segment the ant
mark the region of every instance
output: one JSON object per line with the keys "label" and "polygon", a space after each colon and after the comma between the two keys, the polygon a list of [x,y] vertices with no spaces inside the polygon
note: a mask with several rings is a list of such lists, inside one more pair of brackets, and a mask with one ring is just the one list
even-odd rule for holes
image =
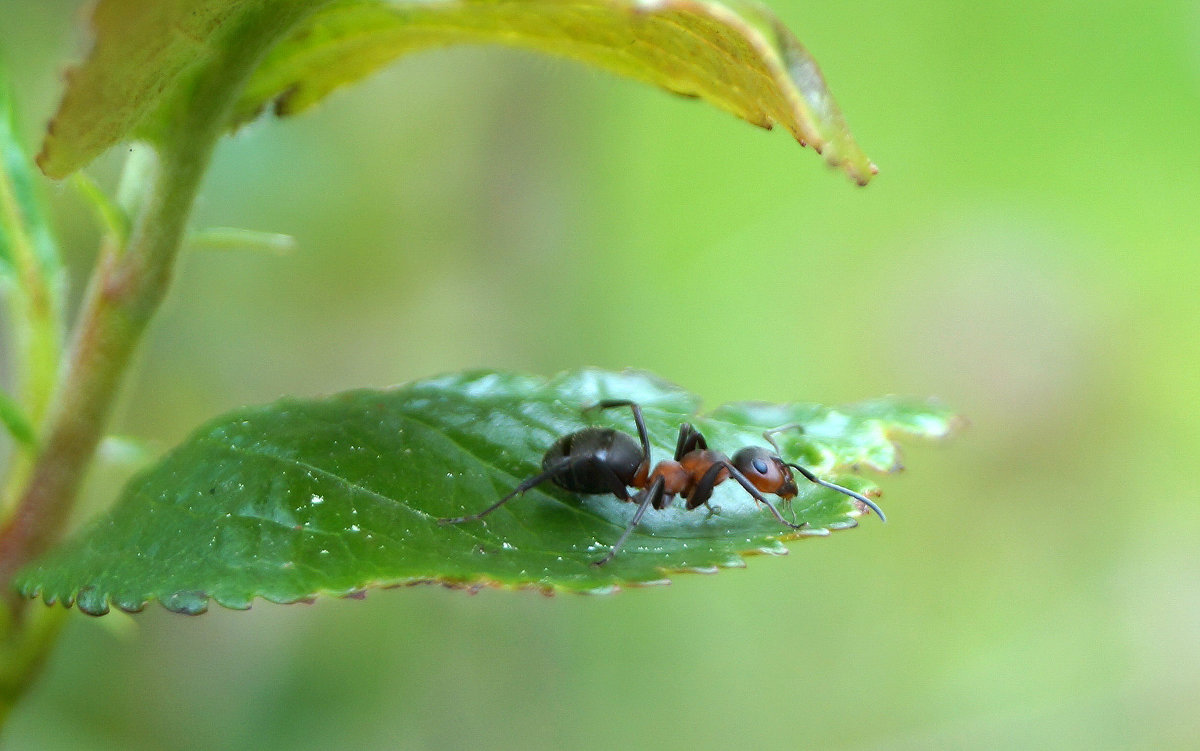
{"label": "ant", "polygon": [[[541,473],[528,478],[494,504],[473,515],[438,519],[441,524],[455,524],[482,519],[515,497],[548,480],[568,491],[589,494],[612,494],[620,500],[639,504],[633,518],[605,558],[592,563],[598,567],[612,560],[650,507],[660,510],[668,507],[677,494],[686,500],[686,510],[693,510],[702,505],[716,513],[709,503],[714,487],[732,476],[758,503],[763,503],[783,526],[798,530],[808,523],[789,523],[762,493],[771,493],[790,503],[798,491],[791,469],[799,471],[809,481],[843,493],[867,505],[885,520],[882,511],[869,499],[849,489],[823,480],[799,465],[783,461],[771,434],[796,427],[792,424],[763,433],[776,452],[759,447],[743,447],[730,458],[720,452],[709,450],[704,436],[689,423],[681,424],[673,460],[660,461],[651,472],[649,439],[640,406],[629,400],[606,400],[588,407],[584,411],[630,406],[638,434],[638,442],[627,434],[610,428],[589,427],[558,438],[544,454]],[[636,496],[629,495],[628,486],[641,490]]]}

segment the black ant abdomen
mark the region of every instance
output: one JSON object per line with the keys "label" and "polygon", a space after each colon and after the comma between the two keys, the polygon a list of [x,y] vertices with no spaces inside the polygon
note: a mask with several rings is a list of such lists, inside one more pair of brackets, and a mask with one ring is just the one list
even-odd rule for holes
{"label": "black ant abdomen", "polygon": [[588,428],[557,439],[545,453],[542,464],[543,474],[565,490],[588,494],[612,493],[623,500],[629,500],[625,487],[634,486],[639,467],[643,464],[645,452],[633,438],[619,431],[600,428]]}

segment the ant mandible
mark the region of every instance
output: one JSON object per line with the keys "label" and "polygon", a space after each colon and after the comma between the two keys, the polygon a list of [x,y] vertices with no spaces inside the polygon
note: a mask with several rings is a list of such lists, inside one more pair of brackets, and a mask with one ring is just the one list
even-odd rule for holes
{"label": "ant mandible", "polygon": [[[771,493],[789,502],[798,492],[791,469],[796,469],[808,480],[851,496],[874,510],[884,519],[881,509],[865,497],[846,488],[824,481],[799,465],[783,461],[771,434],[794,426],[787,426],[763,433],[775,450],[775,454],[761,447],[745,447],[730,457],[708,449],[705,437],[689,423],[681,424],[673,460],[661,461],[650,471],[651,455],[647,432],[640,406],[629,400],[609,400],[587,407],[584,411],[630,406],[640,440],[614,429],[591,427],[558,438],[544,454],[541,473],[528,478],[497,502],[474,515],[439,519],[441,524],[455,524],[482,519],[515,497],[548,480],[569,491],[587,494],[612,494],[620,500],[639,504],[631,521],[607,555],[592,564],[600,567],[613,559],[650,506],[658,510],[668,507],[676,495],[685,498],[687,511],[703,505],[713,511],[708,502],[715,486],[732,476],[758,503],[764,503],[782,525],[795,530],[806,525],[788,522],[762,493]],[[628,486],[641,490],[635,497],[627,493]]]}

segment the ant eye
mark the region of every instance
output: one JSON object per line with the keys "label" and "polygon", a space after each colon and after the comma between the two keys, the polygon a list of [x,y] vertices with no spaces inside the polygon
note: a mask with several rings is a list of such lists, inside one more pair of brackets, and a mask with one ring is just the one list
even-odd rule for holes
{"label": "ant eye", "polygon": [[758,458],[753,458],[752,463],[755,470],[760,474],[766,474],[768,471],[768,464],[764,459]]}

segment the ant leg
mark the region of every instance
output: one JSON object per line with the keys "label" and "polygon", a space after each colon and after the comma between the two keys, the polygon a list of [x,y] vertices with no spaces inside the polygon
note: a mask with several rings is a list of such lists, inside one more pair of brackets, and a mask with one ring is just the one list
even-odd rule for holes
{"label": "ant leg", "polygon": [[[849,489],[839,485],[822,480],[813,473],[800,465],[788,462],[783,463],[800,472],[805,478],[814,483],[837,491],[849,496],[861,502],[876,513],[882,522],[886,522],[886,516],[878,505],[866,497]],[[796,429],[803,433],[805,427],[800,423],[789,423],[764,431],[763,436],[772,446],[775,450],[777,455],[781,453],[778,445],[772,436],[776,434]],[[792,504],[790,498],[785,501],[790,509]],[[796,516],[793,509],[793,521]]]}
{"label": "ant leg", "polygon": [[886,522],[886,516],[878,505],[863,495],[842,486],[822,480],[810,471],[799,465],[788,462],[784,463],[801,473],[805,478],[814,483],[827,488],[837,491],[863,503],[877,514],[882,522]]}
{"label": "ant leg", "polygon": [[[806,526],[807,522],[799,524],[792,523],[785,520],[776,507],[754,487],[752,483],[735,467],[727,461],[715,463],[715,467],[723,467],[729,471],[730,476],[734,479],[757,501],[765,504],[780,523],[792,529],[798,529]],[[711,474],[716,475],[711,468],[704,478]]]}
{"label": "ant leg", "polygon": [[795,523],[797,512],[793,504],[793,497],[785,497],[781,496],[781,508],[790,514],[792,522]]}
{"label": "ant leg", "polygon": [[705,450],[708,446],[705,437],[689,423],[681,424],[674,457],[674,461],[678,462],[687,454],[697,449]]}
{"label": "ant leg", "polygon": [[636,499],[630,497],[625,484],[608,466],[603,464],[599,466],[603,471],[604,480],[609,486],[609,491],[619,499],[626,502],[631,502]]}
{"label": "ant leg", "polygon": [[643,453],[643,462],[639,468],[638,475],[642,474],[643,467],[648,473],[651,457],[648,434],[640,406],[631,400],[604,400],[584,408],[584,412],[598,409],[602,410],[611,408],[627,406],[631,408]]}
{"label": "ant leg", "polygon": [[600,410],[618,407],[629,406],[634,406],[637,404],[631,400],[617,399],[611,399],[607,400],[602,400],[594,404],[588,406],[584,408],[584,412],[598,409]]}
{"label": "ant leg", "polygon": [[715,462],[709,466],[699,482],[691,489],[686,506],[689,511],[703,505],[707,506],[711,511],[712,507],[709,502],[713,489],[719,481],[717,478],[724,467],[720,462]]}
{"label": "ant leg", "polygon": [[439,524],[457,524],[465,522],[478,520],[491,513],[516,496],[523,494],[537,485],[557,475],[577,460],[566,460],[556,464],[551,468],[539,474],[525,480],[512,491],[495,503],[476,514],[459,517],[438,519]]}
{"label": "ant leg", "polygon": [[[637,481],[633,484],[641,486],[650,470],[651,453],[648,434],[640,406],[635,402],[628,400],[605,400],[584,408],[584,413],[596,409],[607,409],[617,407],[627,406],[631,408],[643,454],[643,459],[635,475]],[[630,500],[627,495],[615,493],[624,500]],[[625,486],[621,483],[622,492]]]}
{"label": "ant leg", "polygon": [[631,533],[637,527],[646,511],[650,506],[659,502],[663,495],[664,482],[662,477],[658,477],[650,487],[639,495],[640,503],[630,523],[605,557],[592,563],[593,566],[602,566],[612,560],[624,544]]}

